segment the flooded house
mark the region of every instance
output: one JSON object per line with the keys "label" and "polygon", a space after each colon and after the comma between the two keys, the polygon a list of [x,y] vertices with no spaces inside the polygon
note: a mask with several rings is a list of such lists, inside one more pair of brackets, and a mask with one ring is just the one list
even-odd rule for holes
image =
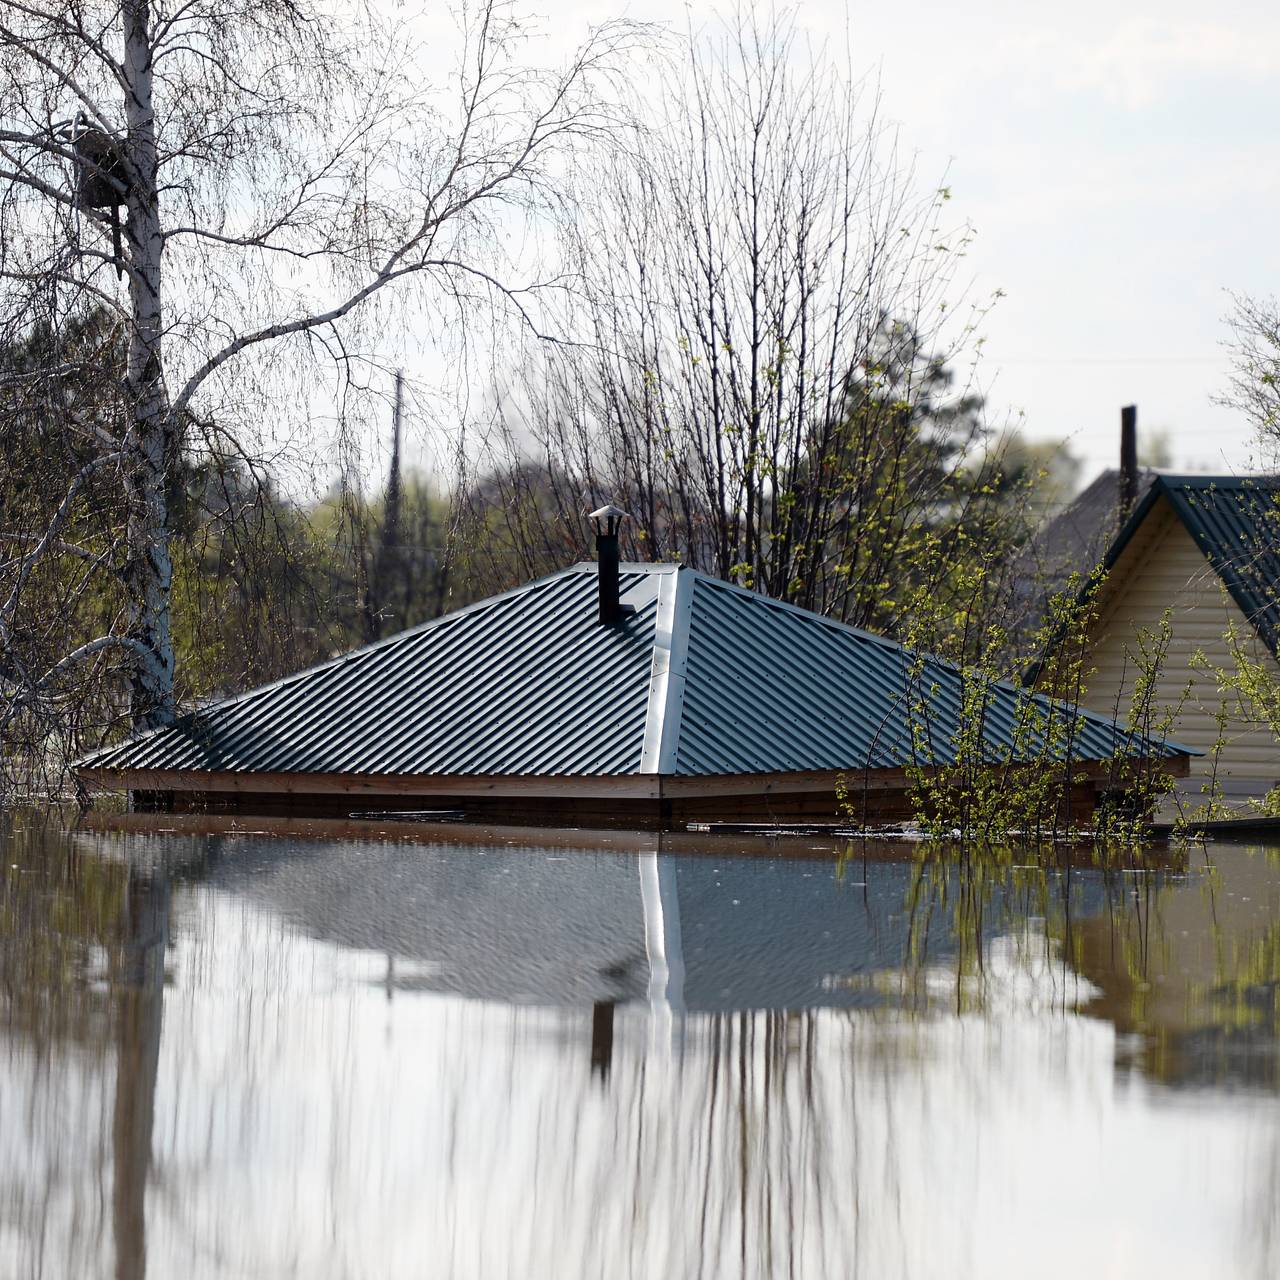
{"label": "flooded house", "polygon": [[[1280,782],[1280,744],[1256,706],[1222,686],[1220,672],[1235,673],[1241,653],[1274,689],[1280,689],[1280,485],[1273,477],[1202,476],[1147,473],[1135,478],[1120,526],[1100,550],[1092,547],[1071,567],[1086,577],[1099,564],[1103,576],[1083,641],[1086,688],[1081,705],[1099,714],[1124,717],[1144,670],[1143,647],[1151,654],[1167,619],[1169,639],[1156,672],[1152,712],[1170,715],[1169,736],[1204,753],[1192,760],[1189,777],[1178,786],[1196,800],[1212,778],[1226,802],[1262,797]],[[1093,522],[1069,508],[1041,540],[1076,552],[1069,530]],[[1092,490],[1112,482],[1105,476],[1078,499],[1092,510],[1102,500]],[[1060,539],[1052,532],[1064,520],[1067,533]]]}
{"label": "flooded house", "polygon": [[[593,514],[599,556],[258,689],[189,713],[174,723],[82,758],[76,772],[90,790],[128,791],[135,809],[350,816],[394,810],[486,821],[570,826],[678,829],[698,822],[893,821],[910,817],[913,771],[946,769],[953,761],[965,711],[966,675],[959,668],[877,636],[676,564],[619,563],[618,534],[622,512],[611,506]],[[1013,684],[989,683],[981,728],[983,756],[996,768],[1043,762],[1054,725],[1067,726],[1062,751],[1074,762],[1073,812],[1084,816],[1115,783],[1118,761],[1148,750],[1160,770],[1186,773],[1188,753],[1173,744],[1137,743],[1106,715],[1070,711]],[[1024,732],[1029,710],[1040,720],[1040,741]]]}

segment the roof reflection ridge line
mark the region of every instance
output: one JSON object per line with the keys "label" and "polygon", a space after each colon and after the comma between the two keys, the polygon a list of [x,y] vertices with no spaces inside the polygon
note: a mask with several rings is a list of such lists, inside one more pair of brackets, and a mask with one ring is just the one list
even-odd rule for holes
{"label": "roof reflection ridge line", "polygon": [[639,770],[641,774],[671,774],[675,772],[685,685],[692,600],[696,576],[685,568],[660,576],[654,627],[653,656]]}

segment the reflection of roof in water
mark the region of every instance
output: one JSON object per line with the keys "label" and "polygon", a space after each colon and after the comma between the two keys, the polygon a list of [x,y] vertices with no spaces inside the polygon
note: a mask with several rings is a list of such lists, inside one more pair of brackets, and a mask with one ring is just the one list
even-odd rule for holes
{"label": "reflection of roof in water", "polygon": [[[915,868],[906,862],[857,862],[840,875],[833,861],[664,855],[344,842],[299,842],[212,837],[208,848],[234,855],[210,860],[206,882],[271,910],[317,939],[403,961],[416,989],[445,991],[482,999],[567,1006],[646,998],[650,982],[649,938],[658,927],[682,972],[676,1002],[690,1010],[711,1012],[758,1008],[863,1007],[886,999],[870,977],[903,969],[913,935],[906,908]],[[954,959],[957,949],[948,911],[934,908],[926,931],[928,964]],[[1102,909],[1106,892],[1099,875],[1076,873],[1071,910],[1082,915]],[[981,926],[985,942],[1010,925],[1000,889]],[[659,867],[663,884],[661,903],[645,899],[644,875]]]}

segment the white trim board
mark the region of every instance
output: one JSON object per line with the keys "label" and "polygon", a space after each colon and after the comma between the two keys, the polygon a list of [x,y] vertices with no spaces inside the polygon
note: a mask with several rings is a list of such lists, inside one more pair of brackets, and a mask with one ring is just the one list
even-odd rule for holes
{"label": "white trim board", "polygon": [[696,578],[688,569],[661,576],[659,584],[650,683],[639,773],[671,775],[675,770],[687,666],[691,607]]}

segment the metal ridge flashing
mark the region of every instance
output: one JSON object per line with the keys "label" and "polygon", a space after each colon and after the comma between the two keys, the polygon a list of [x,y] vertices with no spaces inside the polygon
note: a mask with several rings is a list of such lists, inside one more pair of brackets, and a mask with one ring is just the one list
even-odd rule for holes
{"label": "metal ridge flashing", "polygon": [[650,684],[639,772],[643,774],[670,774],[674,772],[679,738],[687,662],[691,603],[696,578],[692,571],[679,569],[662,575],[659,583]]}

